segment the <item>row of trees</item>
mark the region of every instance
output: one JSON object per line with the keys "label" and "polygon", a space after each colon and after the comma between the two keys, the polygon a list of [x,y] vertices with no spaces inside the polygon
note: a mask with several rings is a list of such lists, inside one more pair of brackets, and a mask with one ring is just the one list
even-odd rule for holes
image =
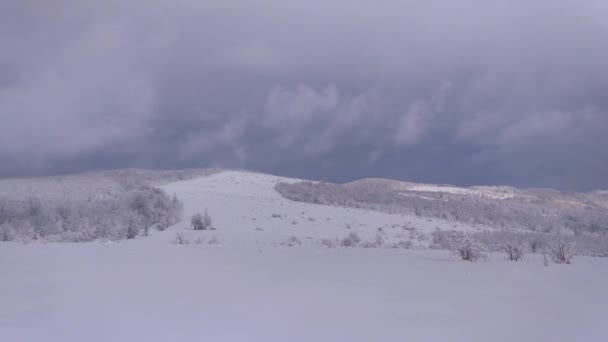
{"label": "row of trees", "polygon": [[173,199],[161,190],[143,183],[130,184],[110,196],[80,200],[72,200],[68,198],[44,198],[32,197],[22,200],[0,198],[0,240],[7,241],[18,239],[43,239],[53,241],[89,241],[101,238],[116,240],[134,238],[140,234],[147,235],[151,228],[163,230],[181,220],[182,204],[174,195]]}

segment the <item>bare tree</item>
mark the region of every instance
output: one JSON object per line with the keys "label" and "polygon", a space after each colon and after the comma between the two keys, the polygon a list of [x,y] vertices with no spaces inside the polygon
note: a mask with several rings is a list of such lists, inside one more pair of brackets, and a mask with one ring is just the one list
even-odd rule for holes
{"label": "bare tree", "polygon": [[550,248],[549,253],[553,261],[559,264],[565,263],[566,264],[570,264],[572,260],[576,254],[576,250],[574,244],[566,241],[561,238]]}
{"label": "bare tree", "polygon": [[524,252],[524,245],[521,243],[512,241],[508,241],[503,245],[503,249],[504,251],[507,255],[508,260],[513,261],[518,261],[523,258]]}

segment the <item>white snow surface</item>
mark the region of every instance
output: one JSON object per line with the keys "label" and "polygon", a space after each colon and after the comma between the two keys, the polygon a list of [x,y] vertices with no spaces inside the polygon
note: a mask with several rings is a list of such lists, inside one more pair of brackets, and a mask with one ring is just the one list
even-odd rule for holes
{"label": "white snow surface", "polygon": [[[460,261],[448,252],[424,249],[358,248],[326,248],[318,244],[318,239],[342,237],[354,230],[365,240],[373,238],[381,227],[387,243],[410,239],[411,227],[415,227],[414,246],[424,246],[428,240],[418,238],[436,228],[451,229],[455,223],[408,216],[295,202],[284,199],[272,188],[276,182],[296,180],[254,173],[227,171],[206,177],[168,184],[161,188],[185,201],[184,221],[164,232],[153,231],[150,237],[116,243],[46,244],[0,243],[0,341],[606,341],[608,334],[605,323],[608,313],[608,260],[599,258],[577,257],[571,265],[543,265],[542,256],[528,254],[523,262],[510,262],[497,253],[485,260],[474,263]],[[191,231],[188,224],[191,215],[206,208],[213,219],[214,231]],[[181,233],[192,242],[188,246],[173,243],[176,233]],[[288,247],[281,243],[294,235],[303,245]],[[480,229],[456,224],[455,229]],[[209,244],[214,237],[219,243]]]}

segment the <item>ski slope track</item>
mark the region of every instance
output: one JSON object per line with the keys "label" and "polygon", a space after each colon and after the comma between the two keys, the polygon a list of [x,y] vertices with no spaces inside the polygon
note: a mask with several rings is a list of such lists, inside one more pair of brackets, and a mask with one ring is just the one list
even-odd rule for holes
{"label": "ski slope track", "polygon": [[[608,260],[604,258],[577,257],[571,265],[552,264],[545,268],[542,255],[527,254],[523,262],[508,262],[502,254],[490,254],[487,259],[472,263],[461,261],[449,252],[428,249],[429,235],[434,229],[479,230],[488,228],[414,216],[296,202],[285,199],[273,189],[276,182],[296,182],[300,180],[247,172],[226,171],[159,186],[170,195],[174,194],[184,202],[184,220],[164,231],[151,231],[150,236],[117,242],[65,243],[0,243],[0,341],[409,341],[605,341],[608,337],[606,322],[608,314]],[[387,246],[410,240],[412,248],[328,248],[318,243],[323,239],[340,239],[355,231],[365,242],[381,234]],[[212,216],[214,230],[194,231],[189,226],[190,216],[206,210]],[[187,246],[174,243],[178,234],[190,242]],[[290,238],[296,239],[302,243],[289,246]]]}

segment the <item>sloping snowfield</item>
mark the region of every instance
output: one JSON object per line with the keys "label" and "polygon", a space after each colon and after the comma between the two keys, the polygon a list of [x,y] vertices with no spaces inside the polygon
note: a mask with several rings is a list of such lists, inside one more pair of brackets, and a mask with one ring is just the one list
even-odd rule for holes
{"label": "sloping snowfield", "polygon": [[[424,235],[436,228],[476,229],[437,220],[287,201],[272,189],[277,181],[297,181],[267,175],[230,171],[192,180],[172,183],[162,187],[170,194],[175,193],[185,204],[184,221],[164,232],[153,232],[150,237],[117,243],[41,244],[0,243],[0,341],[528,341],[605,341],[608,337],[608,260],[577,257],[571,265],[543,265],[542,256],[528,255],[523,262],[507,262],[502,255],[491,255],[487,260],[474,263],[460,261],[447,252],[424,249],[364,248],[326,248],[317,243],[324,238],[340,238],[354,230],[365,240],[382,233],[388,244],[413,239],[413,246],[425,246]],[[189,216],[206,208],[213,219],[214,231],[193,232],[188,226]],[[173,243],[178,232],[191,244],[181,245]],[[294,236],[303,244],[290,247],[283,242]]]}

